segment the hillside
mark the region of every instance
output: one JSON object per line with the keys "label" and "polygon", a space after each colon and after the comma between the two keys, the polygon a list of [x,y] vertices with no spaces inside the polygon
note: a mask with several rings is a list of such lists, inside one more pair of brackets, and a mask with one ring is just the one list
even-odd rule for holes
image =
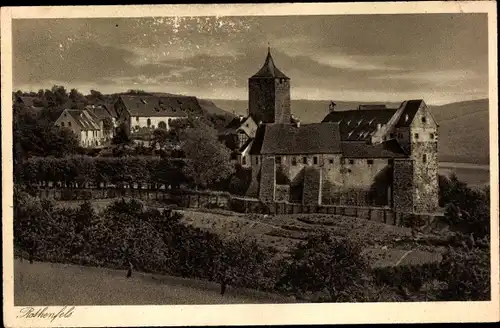
{"label": "hillside", "polygon": [[[452,103],[440,106],[430,106],[434,116],[440,125],[439,142],[440,161],[485,164],[489,164],[489,149],[488,98],[470,101]],[[304,123],[320,122],[327,115],[329,100],[292,100],[292,112]],[[212,100],[217,106],[237,115],[247,115],[247,100]],[[367,104],[362,102],[348,101],[336,101],[338,110],[354,109],[360,104]],[[386,103],[391,107],[397,107],[400,103]]]}

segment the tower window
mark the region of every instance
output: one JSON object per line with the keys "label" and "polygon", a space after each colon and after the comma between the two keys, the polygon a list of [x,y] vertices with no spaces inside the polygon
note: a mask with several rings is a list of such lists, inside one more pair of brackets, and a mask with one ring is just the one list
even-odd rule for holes
{"label": "tower window", "polygon": [[427,161],[427,154],[423,154],[423,163],[426,163]]}
{"label": "tower window", "polygon": [[352,160],[349,160],[349,164],[352,164],[350,165],[354,164],[354,160],[350,159]]}
{"label": "tower window", "polygon": [[292,157],[291,164],[292,162],[292,166],[296,166],[297,165],[297,161],[296,157]]}
{"label": "tower window", "polygon": [[423,115],[421,121],[422,119],[422,123],[426,123],[426,117],[424,116]]}
{"label": "tower window", "polygon": [[313,162],[315,165],[318,164],[318,157],[314,156],[313,158]]}
{"label": "tower window", "polygon": [[373,165],[373,160],[372,159],[368,159],[367,162],[368,165]]}
{"label": "tower window", "polygon": [[417,133],[415,133],[415,139],[418,139],[419,138],[419,134]]}
{"label": "tower window", "polygon": [[434,133],[430,133],[430,138],[433,140],[435,138]]}
{"label": "tower window", "polygon": [[308,164],[307,157],[303,157],[303,164]]}
{"label": "tower window", "polygon": [[329,163],[332,164],[334,163],[334,160],[333,159],[329,159]]}

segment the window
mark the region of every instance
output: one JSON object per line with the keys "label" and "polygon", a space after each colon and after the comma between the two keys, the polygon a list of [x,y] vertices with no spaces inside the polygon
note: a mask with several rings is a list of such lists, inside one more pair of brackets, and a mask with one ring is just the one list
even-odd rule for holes
{"label": "window", "polygon": [[334,163],[334,160],[333,159],[329,159],[329,163],[332,164]]}
{"label": "window", "polygon": [[256,156],[256,164],[259,164],[259,158],[260,157]]}
{"label": "window", "polygon": [[427,154],[423,154],[423,163],[426,163],[427,161]]}
{"label": "window", "polygon": [[71,122],[69,120],[68,125],[70,128],[71,126]]}
{"label": "window", "polygon": [[61,122],[61,126],[64,127],[65,126],[64,123],[65,122]]}
{"label": "window", "polygon": [[246,158],[244,155],[242,158],[242,165],[246,165]]}
{"label": "window", "polygon": [[415,133],[415,139],[419,139],[419,134],[417,133]]}
{"label": "window", "polygon": [[318,157],[314,156],[313,158],[313,162],[316,166],[318,163]]}
{"label": "window", "polygon": [[373,160],[369,159],[367,161],[368,166],[369,165],[373,165]]}
{"label": "window", "polygon": [[275,163],[277,164],[281,164],[281,156],[276,156],[275,159]]}
{"label": "window", "polygon": [[422,120],[421,118],[422,123],[426,123],[426,117],[424,116],[422,116]]}
{"label": "window", "polygon": [[434,133],[430,133],[430,139],[433,140],[435,138]]}
{"label": "window", "polygon": [[85,135],[88,139],[88,131],[85,131]]}
{"label": "window", "polygon": [[292,166],[296,166],[297,165],[297,161],[296,157],[292,157],[292,158],[291,162]]}
{"label": "window", "polygon": [[138,123],[139,121],[139,117],[137,115],[136,120]]}
{"label": "window", "polygon": [[150,127],[151,125],[151,121],[148,117],[147,122],[147,127]]}
{"label": "window", "polygon": [[308,164],[307,157],[303,157],[303,164]]}
{"label": "window", "polygon": [[350,165],[354,164],[354,160],[350,159],[352,160],[349,160],[349,164],[352,164]]}

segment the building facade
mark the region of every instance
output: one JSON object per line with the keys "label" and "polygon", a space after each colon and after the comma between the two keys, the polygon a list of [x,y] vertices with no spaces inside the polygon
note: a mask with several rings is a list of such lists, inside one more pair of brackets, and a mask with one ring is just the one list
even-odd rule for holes
{"label": "building facade", "polygon": [[75,135],[81,147],[90,148],[101,146],[103,141],[103,133],[101,125],[96,120],[94,115],[87,110],[69,109],[65,109],[61,114],[54,124],[62,128],[66,128],[72,131]]}
{"label": "building facade", "polygon": [[[364,106],[353,110],[335,111],[333,106],[321,123],[308,124],[292,123],[288,96],[281,95],[273,99],[288,99],[279,103],[286,106],[270,106],[272,97],[265,98],[264,95],[276,95],[275,85],[265,80],[256,88],[255,75],[250,78],[249,89],[253,86],[255,90],[250,92],[249,107],[256,116],[264,118],[258,128],[250,150],[252,179],[247,195],[258,198],[265,202],[283,201],[310,205],[329,204],[360,206],[386,206],[402,213],[434,213],[438,211],[438,174],[437,143],[438,125],[423,100],[411,100],[402,102],[398,108],[387,108],[383,106]],[[259,94],[266,99],[260,101],[267,106],[256,106],[251,97]],[[264,67],[274,67],[269,53]]]}

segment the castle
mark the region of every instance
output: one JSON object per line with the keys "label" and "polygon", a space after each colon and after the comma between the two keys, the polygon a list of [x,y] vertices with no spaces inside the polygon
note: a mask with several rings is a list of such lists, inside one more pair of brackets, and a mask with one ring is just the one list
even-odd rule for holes
{"label": "castle", "polygon": [[[388,108],[378,105],[365,105],[353,110],[336,111],[333,102],[328,114],[321,123],[303,124],[293,118],[291,111],[290,92],[291,80],[276,67],[269,49],[267,57],[261,69],[248,80],[249,101],[248,117],[236,119],[241,122],[255,121],[257,128],[244,140],[246,163],[252,170],[252,179],[247,195],[265,202],[286,202],[316,205],[387,206],[400,213],[434,213],[438,211],[438,165],[437,150],[438,126],[430,111],[423,100],[410,100],[402,102],[398,108]],[[233,126],[234,131],[244,131]]]}

